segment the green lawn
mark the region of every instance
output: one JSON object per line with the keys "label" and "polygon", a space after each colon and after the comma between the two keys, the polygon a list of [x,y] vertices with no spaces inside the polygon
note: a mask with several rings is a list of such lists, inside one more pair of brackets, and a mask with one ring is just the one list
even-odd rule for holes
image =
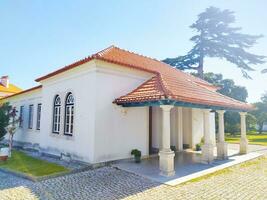
{"label": "green lawn", "polygon": [[6,162],[0,161],[0,168],[6,169],[17,172],[26,174],[27,175],[34,177],[40,177],[54,174],[58,173],[67,172],[70,170],[66,168],[57,164],[35,158],[30,156],[25,153],[19,151],[13,150],[12,153],[12,157],[7,160]]}
{"label": "green lawn", "polygon": [[[267,146],[267,134],[249,134],[248,133],[247,138],[249,142],[249,144],[251,144],[262,145]],[[232,143],[239,143],[240,139],[240,135],[233,136],[229,135],[227,135],[226,138],[225,138],[227,142]]]}

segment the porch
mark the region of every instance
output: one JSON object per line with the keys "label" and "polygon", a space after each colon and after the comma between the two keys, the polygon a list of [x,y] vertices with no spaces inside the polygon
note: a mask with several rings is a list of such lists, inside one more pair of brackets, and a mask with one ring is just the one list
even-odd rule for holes
{"label": "porch", "polygon": [[[174,168],[175,174],[172,176],[164,176],[160,175],[161,172],[158,166],[159,164],[159,158],[157,155],[153,155],[148,158],[143,159],[141,163],[136,163],[132,160],[128,160],[118,161],[113,166],[122,170],[130,172],[152,180],[172,186],[174,186],[191,180],[226,168],[249,160],[253,159],[262,155],[267,152],[267,148],[262,146],[254,145],[249,145],[249,153],[241,155],[239,153],[240,149],[238,144],[228,144],[228,159],[224,160],[219,159],[215,159],[212,163],[204,164],[202,160],[201,152],[191,151],[180,151],[175,153],[174,162]],[[217,150],[215,146],[214,151],[214,155],[217,156]]]}
{"label": "porch", "polygon": [[[150,123],[149,136],[149,150],[150,154],[154,153],[154,149],[158,150],[159,160],[158,158],[159,168],[158,173],[163,176],[175,176],[179,165],[185,165],[197,163],[203,163],[193,167],[191,173],[199,169],[209,168],[209,166],[216,165],[215,159],[222,160],[218,163],[228,162],[229,155],[238,154],[247,154],[248,148],[248,143],[246,137],[246,112],[240,112],[241,136],[240,145],[238,150],[228,149],[228,145],[225,141],[224,120],[224,115],[225,111],[221,109],[211,109],[214,107],[185,107],[177,106],[173,105],[161,105],[158,107],[150,107],[149,112]],[[176,153],[172,150],[183,151],[185,148],[190,149],[195,149],[195,145],[200,143],[202,139],[203,142],[201,154]],[[218,116],[218,134],[216,134],[215,126],[216,122],[215,117],[216,112]],[[170,147],[175,147],[174,149]]]}
{"label": "porch", "polygon": [[[176,171],[175,160],[175,153],[173,150],[183,151],[185,148],[194,149],[196,144],[203,142],[201,155],[200,158],[202,163],[209,165],[213,163],[215,159],[222,160],[227,160],[229,155],[228,152],[228,145],[225,141],[224,116],[225,111],[234,111],[240,113],[240,130],[241,134],[239,154],[247,154],[248,148],[248,141],[246,137],[246,112],[253,109],[251,105],[228,98],[222,95],[216,96],[218,102],[205,96],[201,96],[201,102],[199,98],[193,100],[190,98],[187,102],[179,100],[174,96],[159,96],[143,100],[149,96],[142,97],[142,94],[155,83],[148,81],[130,93],[115,100],[114,103],[126,109],[131,109],[131,107],[149,107],[149,142],[148,147],[150,155],[158,151],[159,174],[166,177],[175,176]],[[210,96],[211,94],[217,95],[214,88],[213,88],[211,93],[211,89],[207,89]],[[218,130],[217,137],[216,134],[215,125],[217,122]],[[215,117],[215,113],[217,113],[218,119],[216,123]],[[216,154],[214,154],[214,148],[216,147]],[[146,156],[147,150],[143,150]],[[184,94],[180,93],[177,97]],[[160,91],[164,93],[165,91]]]}

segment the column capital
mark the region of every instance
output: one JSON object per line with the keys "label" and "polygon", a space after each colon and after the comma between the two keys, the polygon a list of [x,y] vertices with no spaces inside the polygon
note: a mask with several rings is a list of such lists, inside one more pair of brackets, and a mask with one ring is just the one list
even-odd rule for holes
{"label": "column capital", "polygon": [[217,110],[215,111],[219,114],[222,114],[222,116],[225,112],[225,110]]}
{"label": "column capital", "polygon": [[161,107],[163,111],[169,111],[175,106],[171,105],[160,105],[160,109]]}
{"label": "column capital", "polygon": [[247,112],[239,112],[240,116],[246,116],[247,114]]}
{"label": "column capital", "polygon": [[203,113],[205,114],[208,113],[208,115],[211,111],[211,109],[203,109]]}

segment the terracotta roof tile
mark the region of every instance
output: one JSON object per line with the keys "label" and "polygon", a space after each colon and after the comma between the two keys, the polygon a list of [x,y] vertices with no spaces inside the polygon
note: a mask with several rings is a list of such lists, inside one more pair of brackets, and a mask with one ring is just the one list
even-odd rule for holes
{"label": "terracotta roof tile", "polygon": [[[205,81],[183,72],[179,70],[175,69],[168,65],[157,60],[153,59],[120,49],[116,47],[112,47],[99,55],[98,59],[104,59],[104,60],[131,66],[136,68],[143,69],[147,71],[154,71],[157,75],[148,81],[144,83],[135,90],[126,95],[119,98],[114,101],[118,104],[143,101],[141,102],[149,101],[157,99],[158,100],[162,99],[164,95],[166,99],[170,99],[182,102],[207,105],[214,106],[248,110],[252,109],[251,105],[241,102],[225,96],[218,93],[213,89],[209,89],[211,84],[210,84]],[[160,90],[154,90],[160,86],[162,89]],[[152,83],[156,84],[157,86],[152,87]]]}
{"label": "terracotta roof tile", "polygon": [[209,83],[201,79],[173,68],[169,65],[157,60],[124,50],[114,46],[112,46],[91,56],[60,69],[45,76],[39,78],[35,81],[40,81],[78,66],[94,59],[102,60],[108,62],[118,64],[126,67],[133,68],[153,73],[156,75],[141,85],[130,93],[116,99],[114,102],[118,104],[122,104],[134,102],[145,102],[166,99],[170,99],[181,102],[222,107],[245,110],[253,109],[251,105],[238,101],[220,94],[216,92],[216,87]]}

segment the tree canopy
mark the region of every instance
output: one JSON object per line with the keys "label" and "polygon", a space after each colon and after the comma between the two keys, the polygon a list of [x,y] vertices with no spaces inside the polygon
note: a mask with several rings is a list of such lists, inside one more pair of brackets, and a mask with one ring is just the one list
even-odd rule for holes
{"label": "tree canopy", "polygon": [[256,109],[250,113],[254,116],[255,116],[257,124],[258,124],[258,127],[259,133],[262,133],[263,129],[263,124],[267,122],[267,93],[265,92],[262,97],[261,100],[263,101],[255,103],[254,102],[254,107],[255,105]]}
{"label": "tree canopy", "polygon": [[0,105],[0,140],[3,139],[3,138],[7,132],[7,130],[6,129],[9,124],[10,116],[9,114],[11,107],[9,104],[5,103],[5,104]]}
{"label": "tree canopy", "polygon": [[265,63],[265,56],[257,55],[249,52],[246,50],[254,46],[259,38],[264,37],[261,35],[255,35],[243,34],[240,27],[233,27],[232,25],[235,21],[235,17],[234,12],[227,9],[225,11],[215,7],[210,7],[198,15],[198,19],[189,27],[195,30],[198,33],[190,39],[194,44],[193,48],[185,55],[174,58],[168,58],[162,61],[182,70],[190,69],[197,71],[200,77],[203,77],[204,73],[204,59],[207,57],[216,57],[221,59],[225,59],[238,67],[241,71],[244,77],[250,78],[248,72],[254,70],[253,65],[261,64]]}
{"label": "tree canopy", "polygon": [[[230,97],[243,102],[246,102],[248,95],[247,89],[245,87],[236,85],[234,81],[231,79],[224,79],[222,74],[218,74],[210,72],[208,73],[204,73],[203,75],[203,79],[212,84],[221,88],[217,91],[222,94]],[[240,131],[240,117],[238,113],[237,112],[233,112],[227,111],[225,114],[225,131],[228,133],[234,134]],[[254,118],[251,116],[249,116],[250,121],[253,121]],[[200,76],[196,73],[192,73],[193,75],[198,76]]]}
{"label": "tree canopy", "polygon": [[[224,79],[222,74],[218,74],[210,72],[208,73],[204,73],[203,75],[203,79],[212,84],[219,87],[220,89],[217,91],[220,93],[227,96],[243,102],[246,102],[248,95],[247,89],[245,87],[236,85],[234,81],[231,79]],[[198,74],[194,73],[193,74],[193,75],[198,76]]]}

